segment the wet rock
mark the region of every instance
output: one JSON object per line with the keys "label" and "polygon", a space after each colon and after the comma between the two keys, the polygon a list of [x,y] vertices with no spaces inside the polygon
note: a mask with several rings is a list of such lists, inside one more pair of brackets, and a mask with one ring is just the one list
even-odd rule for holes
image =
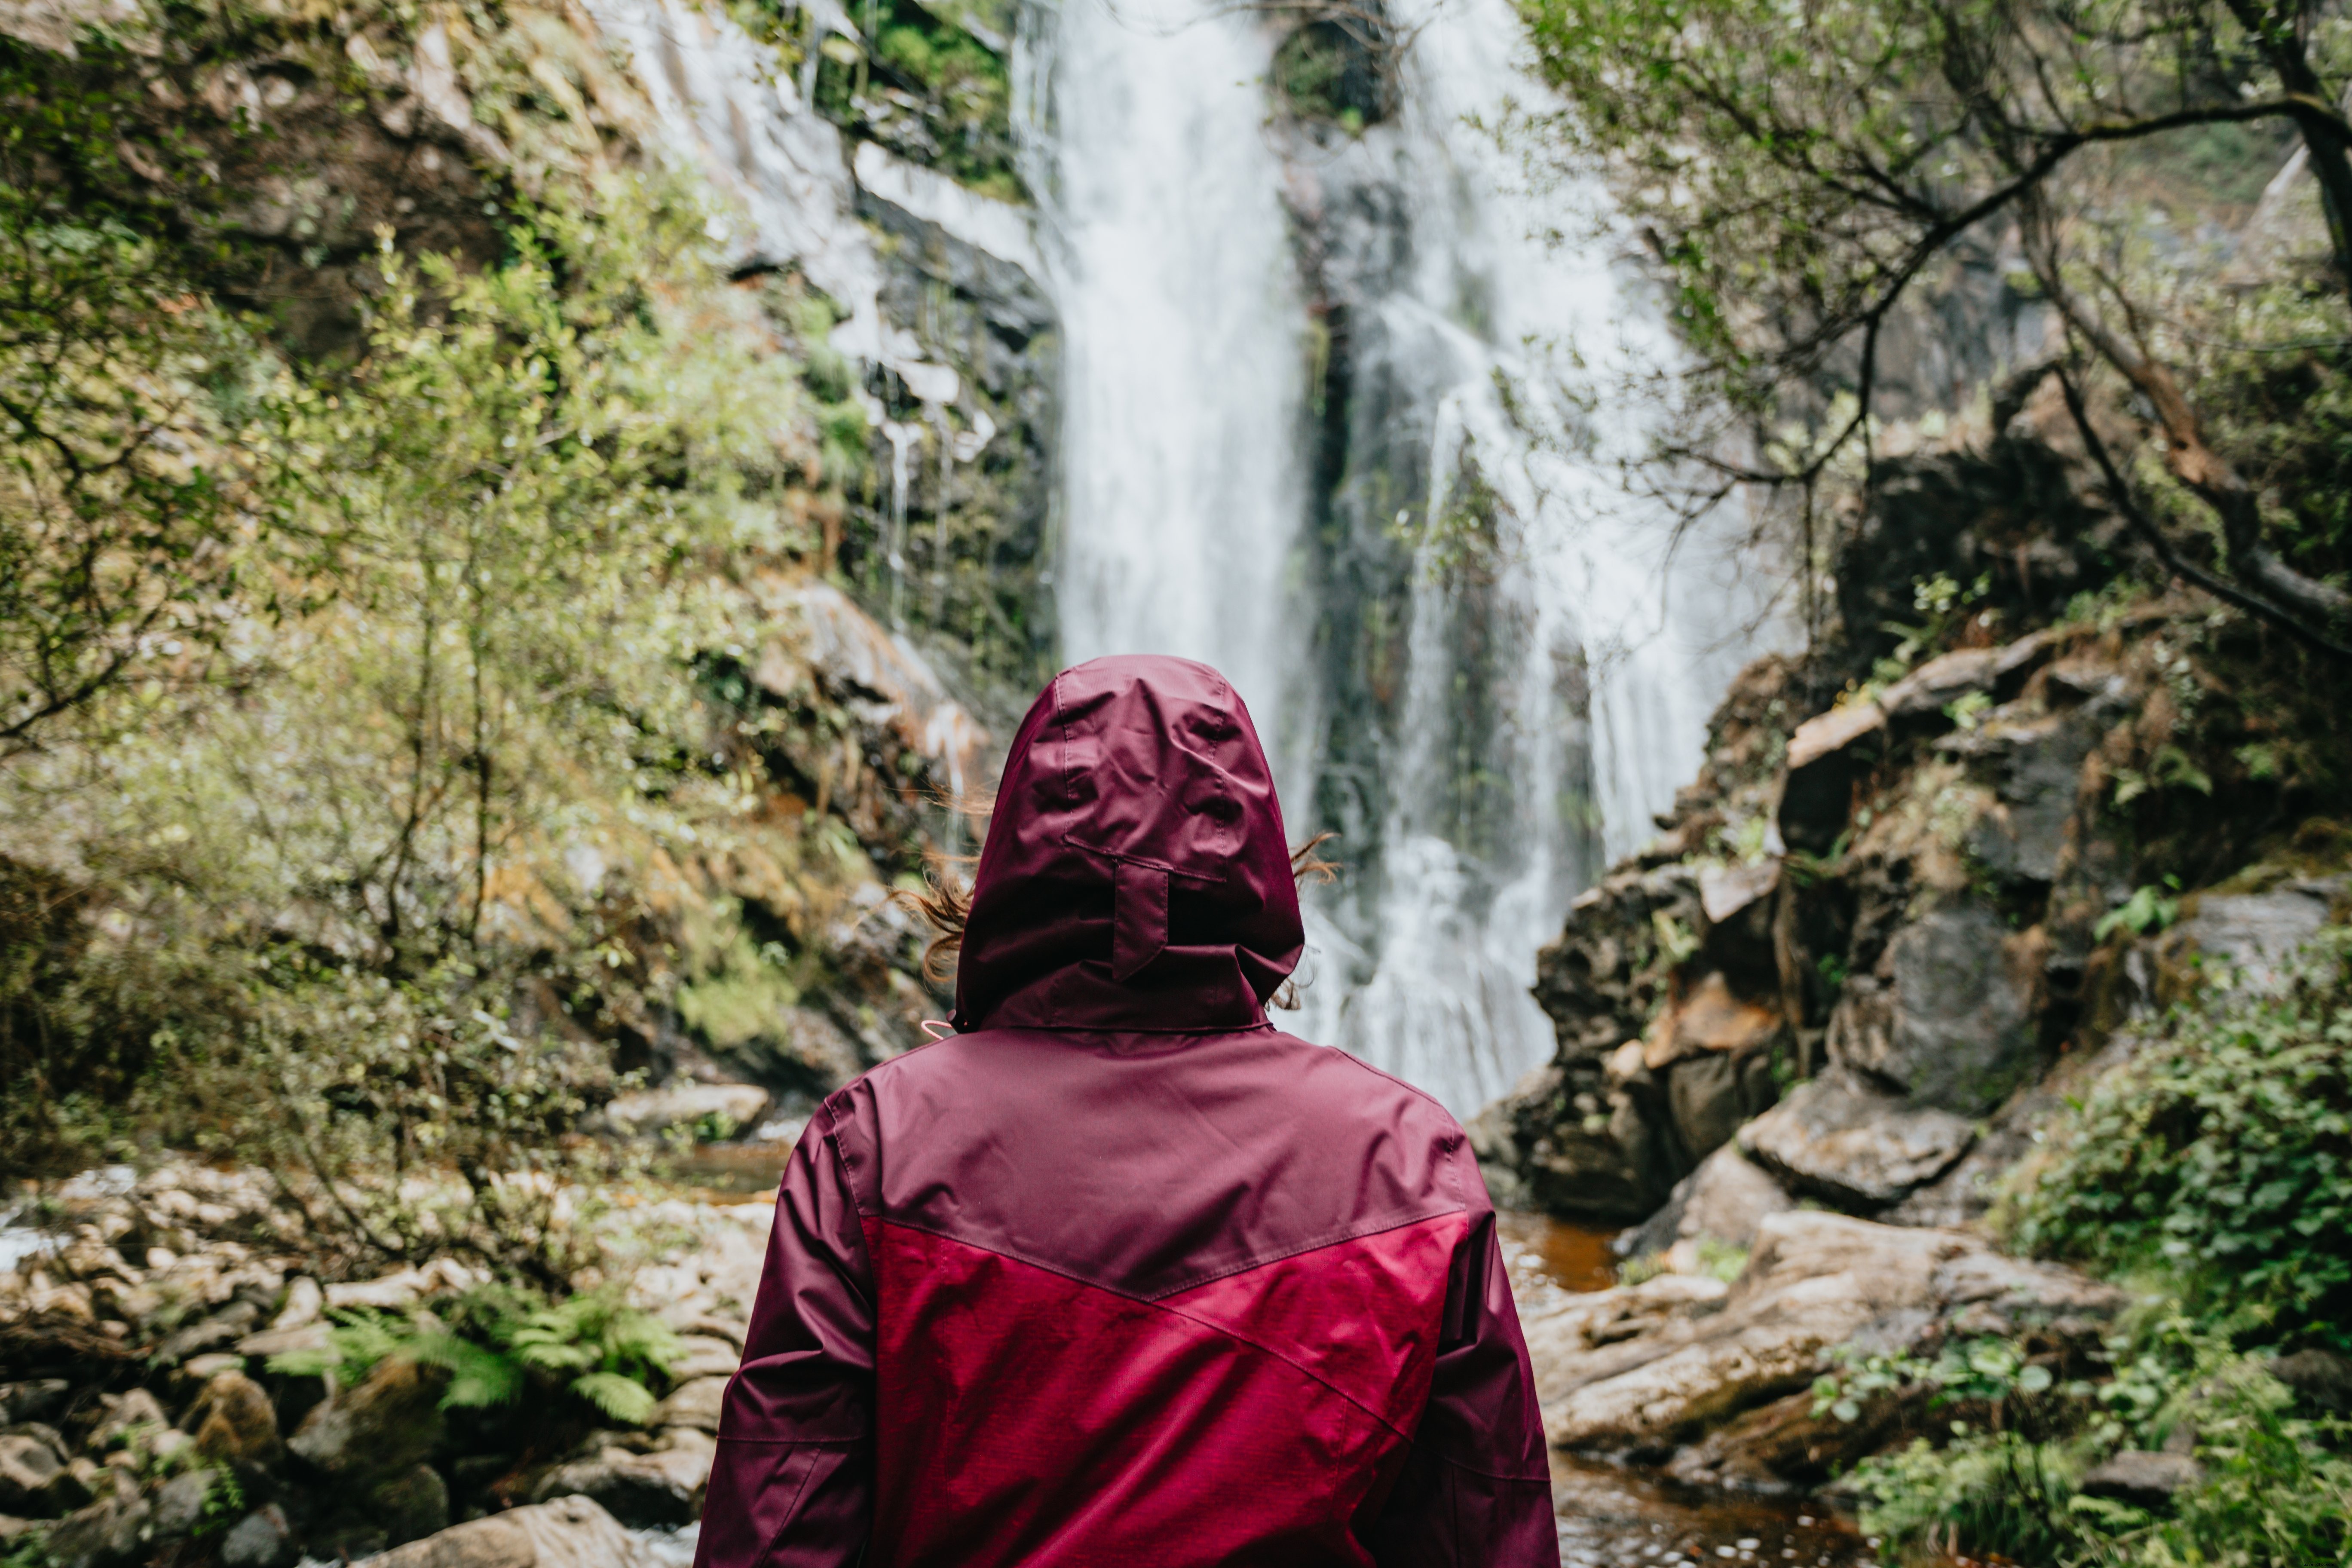
{"label": "wet rock", "polygon": [[2084,1475],[2078,1489],[2084,1495],[2112,1500],[2153,1511],[2168,1509],[2175,1493],[2195,1487],[2203,1478],[2202,1468],[2192,1458],[2182,1454],[2124,1449]]}
{"label": "wet rock", "polygon": [[439,1402],[444,1379],[405,1359],[394,1358],[379,1363],[360,1384],[340,1391],[310,1413],[288,1446],[298,1458],[333,1477],[382,1476],[407,1469],[424,1461],[438,1444],[444,1426]]}
{"label": "wet rock", "polygon": [[658,1405],[649,1424],[657,1426],[688,1427],[709,1433],[718,1432],[720,1410],[729,1380],[726,1376],[705,1376],[684,1383]]}
{"label": "wet rock", "polygon": [[1699,1161],[1728,1143],[1741,1124],[1771,1105],[1778,1094],[1769,1057],[1760,1052],[1740,1057],[1716,1053],[1690,1058],[1675,1063],[1667,1075],[1667,1101],[1683,1157],[1687,1161]]}
{"label": "wet rock", "polygon": [[571,1496],[457,1525],[368,1559],[374,1568],[639,1568],[642,1559],[637,1545],[610,1514],[586,1496]]}
{"label": "wet rock", "polygon": [[1818,856],[1828,854],[1845,829],[1853,808],[1854,789],[1884,754],[1885,714],[1875,703],[1863,700],[1807,720],[1790,738],[1778,820],[1780,835],[1788,847]]}
{"label": "wet rock", "polygon": [[63,1520],[49,1535],[46,1547],[54,1568],[121,1568],[142,1556],[142,1534],[150,1521],[151,1508],[128,1476],[116,1472],[107,1491],[97,1500]]}
{"label": "wet rock", "polygon": [[2095,826],[2101,802],[2095,788],[2087,801],[2083,795],[2083,765],[2106,731],[2113,713],[2104,702],[2018,721],[1996,719],[1973,731],[1945,738],[1938,750],[1969,758],[1992,772],[1995,801],[1969,830],[1968,847],[1982,868],[2004,882],[2051,883],[2057,879],[2069,829],[2086,808]]}
{"label": "wet rock", "polygon": [[368,1492],[369,1518],[383,1532],[387,1545],[397,1546],[432,1535],[449,1527],[451,1512],[449,1489],[440,1474],[432,1466],[420,1464],[378,1483]]}
{"label": "wet rock", "polygon": [[1899,1399],[1873,1400],[1854,1422],[1843,1422],[1829,1412],[1815,1415],[1816,1396],[1808,1389],[1745,1412],[1674,1455],[1665,1473],[1686,1485],[1764,1495],[1786,1495],[1807,1490],[1888,1446],[1901,1436],[1910,1413]]}
{"label": "wet rock", "polygon": [[226,1533],[219,1547],[220,1568],[291,1568],[300,1555],[288,1516],[274,1503],[250,1512]]}
{"label": "wet rock", "polygon": [[606,1105],[604,1114],[607,1125],[623,1135],[659,1132],[672,1127],[693,1128],[707,1118],[722,1119],[730,1127],[752,1127],[769,1104],[769,1092],[751,1084],[697,1084],[622,1093]]}
{"label": "wet rock", "polygon": [[51,1519],[89,1502],[92,1494],[85,1483],[68,1468],[60,1448],[38,1437],[20,1433],[0,1436],[0,1512]]}
{"label": "wet rock", "polygon": [[[2063,1269],[2000,1258],[1979,1238],[1950,1231],[1898,1228],[1821,1212],[1792,1210],[1764,1216],[1747,1268],[1730,1289],[1700,1307],[1628,1314],[1638,1292],[1650,1292],[1678,1275],[1580,1299],[1554,1311],[1530,1313],[1528,1332],[1547,1434],[1555,1447],[1654,1459],[1748,1411],[1797,1394],[1829,1367],[1832,1350],[1861,1337],[1889,1349],[1906,1348],[1939,1324],[1964,1325],[1967,1332],[2013,1332],[2025,1323],[2089,1336],[2123,1304],[2123,1294]],[[1701,1302],[1710,1281],[1689,1279],[1675,1288],[1687,1301]],[[1642,1320],[1634,1333],[1615,1335],[1612,1325],[1630,1314]]]}
{"label": "wet rock", "polygon": [[1834,1069],[1797,1090],[1740,1131],[1738,1147],[1791,1190],[1848,1207],[1874,1210],[1889,1205],[1943,1173],[1965,1154],[1975,1136],[1973,1124],[1944,1110],[1915,1108],[1869,1087],[1853,1074]]}
{"label": "wet rock", "polygon": [[101,1453],[172,1425],[160,1404],[145,1388],[134,1388],[120,1395],[100,1395],[105,1414],[89,1435],[87,1446],[91,1451]]}
{"label": "wet rock", "polygon": [[1797,1201],[1767,1173],[1745,1157],[1735,1145],[1727,1144],[1714,1152],[1675,1187],[1666,1205],[1619,1245],[1622,1255],[1636,1257],[1664,1255],[1679,1244],[1689,1244],[1696,1258],[1696,1244],[1704,1237],[1738,1247],[1750,1247],[1764,1216],[1795,1207]]}
{"label": "wet rock", "polygon": [[217,1462],[264,1467],[274,1465],[283,1452],[275,1408],[263,1388],[241,1372],[230,1371],[211,1378],[185,1417],[184,1425],[193,1431],[196,1450],[202,1457]]}
{"label": "wet rock", "polygon": [[2310,1402],[2332,1412],[2352,1411],[2352,1358],[2313,1347],[2273,1359],[2269,1368],[2271,1374]]}
{"label": "wet rock", "polygon": [[740,1363],[741,1352],[738,1342],[707,1333],[690,1333],[679,1336],[680,1353],[668,1366],[669,1375],[681,1384],[706,1377],[730,1377]]}
{"label": "wet rock", "polygon": [[282,1334],[303,1329],[320,1321],[324,1306],[324,1291],[316,1279],[304,1276],[296,1278],[288,1286],[283,1306],[269,1326],[269,1331]]}
{"label": "wet rock", "polygon": [[2034,1023],[2045,948],[2039,932],[2011,933],[1991,910],[1972,901],[1942,906],[1897,931],[1873,976],[1850,981],[1829,1026],[1830,1058],[1897,1088],[1919,1104],[1976,1116],[1996,1105],[2038,1066]]}
{"label": "wet rock", "polygon": [[533,1500],[541,1502],[573,1494],[591,1498],[628,1528],[675,1527],[698,1517],[716,1452],[714,1439],[698,1429],[681,1428],[670,1433],[668,1446],[646,1455],[610,1447],[593,1457],[557,1467],[534,1489]]}
{"label": "wet rock", "polygon": [[204,1522],[205,1507],[221,1478],[220,1471],[208,1468],[187,1470],[171,1479],[156,1493],[152,1502],[152,1531],[158,1540],[180,1540],[195,1534]]}
{"label": "wet rock", "polygon": [[2168,1002],[2186,994],[2196,984],[2220,982],[2262,991],[2279,989],[2293,958],[2326,924],[2330,906],[2345,886],[2343,879],[2296,879],[2263,893],[2206,894],[2198,897],[2188,918],[2168,932],[2159,945],[2159,997]]}
{"label": "wet rock", "polygon": [[72,1386],[66,1379],[39,1379],[0,1385],[0,1426],[49,1420],[63,1409]]}
{"label": "wet rock", "polygon": [[165,1338],[153,1349],[152,1357],[166,1365],[182,1362],[200,1352],[222,1349],[245,1337],[259,1316],[258,1309],[249,1301],[240,1300],[233,1302],[221,1311],[179,1330]]}

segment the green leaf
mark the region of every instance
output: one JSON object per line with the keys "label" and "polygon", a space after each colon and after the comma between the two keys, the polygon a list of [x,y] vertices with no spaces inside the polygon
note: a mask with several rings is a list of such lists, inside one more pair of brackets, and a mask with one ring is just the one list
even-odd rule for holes
{"label": "green leaf", "polygon": [[572,1392],[591,1403],[607,1417],[625,1424],[640,1426],[652,1415],[659,1401],[642,1383],[619,1373],[596,1371],[574,1379],[570,1385]]}

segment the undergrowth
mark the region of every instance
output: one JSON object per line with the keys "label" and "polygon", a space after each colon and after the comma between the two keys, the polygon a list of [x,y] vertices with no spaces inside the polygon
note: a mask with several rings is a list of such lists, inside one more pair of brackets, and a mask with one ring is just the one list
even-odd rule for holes
{"label": "undergrowth", "polygon": [[446,1373],[442,1407],[480,1409],[515,1405],[527,1393],[578,1401],[612,1421],[636,1426],[651,1415],[656,1403],[656,1388],[683,1349],[674,1331],[652,1314],[625,1305],[610,1287],[552,1302],[536,1291],[491,1283],[437,1304],[438,1310],[405,1319],[375,1310],[341,1311],[324,1349],[282,1352],[268,1360],[271,1372],[290,1376],[332,1375],[344,1384],[355,1382],[383,1360],[404,1359]]}

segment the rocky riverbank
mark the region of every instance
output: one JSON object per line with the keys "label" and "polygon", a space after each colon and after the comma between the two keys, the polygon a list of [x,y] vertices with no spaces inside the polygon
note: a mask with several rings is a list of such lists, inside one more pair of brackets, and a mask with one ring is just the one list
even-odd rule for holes
{"label": "rocky riverbank", "polygon": [[[352,1559],[430,1538],[440,1568],[624,1562],[618,1531],[682,1526],[698,1515],[723,1387],[738,1361],[772,1211],[765,1204],[626,1193],[602,1226],[607,1267],[627,1278],[617,1289],[584,1273],[580,1301],[611,1292],[613,1311],[657,1351],[635,1409],[516,1385],[503,1405],[460,1387],[497,1341],[467,1333],[490,1288],[484,1275],[446,1256],[370,1279],[330,1280],[312,1273],[268,1184],[249,1175],[195,1168],[97,1171],[26,1196],[0,1238],[12,1253],[0,1289],[0,1541],[64,1568],[216,1560],[225,1568],[285,1568],[301,1559]],[[410,1336],[371,1361],[319,1365],[355,1324]],[[593,1327],[565,1342],[596,1349]]]}

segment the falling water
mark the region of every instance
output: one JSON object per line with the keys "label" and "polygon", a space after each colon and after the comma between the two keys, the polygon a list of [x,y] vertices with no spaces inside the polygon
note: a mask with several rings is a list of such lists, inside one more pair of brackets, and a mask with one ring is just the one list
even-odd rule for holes
{"label": "falling water", "polygon": [[1236,685],[1292,777],[1305,762],[1292,674],[1304,660],[1308,629],[1286,568],[1302,517],[1304,489],[1295,445],[1304,395],[1304,313],[1280,193],[1281,163],[1263,133],[1269,40],[1244,17],[1201,20],[1192,0],[1075,0],[1062,8],[1051,39],[1050,142],[1034,148],[1054,237],[1047,260],[1064,329],[1065,542],[1058,595],[1066,662],[1118,651],[1168,651],[1215,663]]}
{"label": "falling water", "polygon": [[[1265,79],[1276,36],[1257,15],[1187,0],[1070,0],[1053,35],[1042,174],[1055,244],[1047,256],[1068,339],[1063,614],[1068,658],[1145,649],[1202,657],[1230,673],[1272,745],[1297,829],[1332,769],[1336,694],[1311,656],[1338,588],[1313,580],[1307,514],[1311,334],[1293,226],[1300,208],[1384,215],[1328,244],[1370,254],[1352,303],[1360,353],[1389,391],[1388,439],[1412,444],[1427,482],[1394,520],[1419,545],[1409,574],[1401,689],[1382,719],[1374,819],[1349,835],[1349,884],[1313,901],[1305,1034],[1352,1049],[1470,1113],[1550,1055],[1550,1029],[1528,995],[1536,953],[1601,863],[1636,846],[1696,762],[1707,709],[1738,659],[1747,599],[1702,573],[1725,557],[1698,541],[1670,564],[1668,520],[1629,500],[1607,477],[1643,434],[1636,420],[1591,413],[1559,383],[1570,365],[1593,387],[1673,353],[1657,309],[1601,243],[1550,245],[1534,237],[1590,192],[1549,192],[1549,212],[1518,191],[1517,164],[1465,119],[1537,91],[1511,65],[1517,22],[1504,0],[1405,0],[1390,16],[1413,41],[1402,61],[1400,113],[1355,140],[1273,132]],[[1470,589],[1446,558],[1461,542],[1432,527],[1475,481],[1492,525]]]}
{"label": "falling water", "polygon": [[[1541,240],[1606,210],[1593,190],[1521,193],[1516,159],[1466,121],[1541,95],[1512,65],[1518,24],[1507,0],[1389,0],[1402,53],[1397,111],[1357,135],[1308,133],[1282,116],[1266,81],[1284,11],[1206,0],[1072,0],[1024,6],[1014,60],[1029,182],[1044,209],[1035,247],[1019,214],[841,136],[730,21],[690,0],[590,0],[602,25],[631,48],[666,134],[735,205],[724,237],[740,266],[796,262],[847,311],[835,346],[899,378],[925,410],[925,423],[890,421],[889,618],[908,607],[908,485],[927,437],[945,464],[972,461],[994,431],[947,426],[959,380],[877,308],[880,260],[852,195],[861,186],[1043,278],[1063,320],[1057,605],[1067,661],[1123,649],[1184,653],[1223,668],[1247,700],[1273,753],[1294,830],[1343,826],[1347,879],[1312,898],[1303,1034],[1352,1049],[1471,1113],[1549,1055],[1549,1028],[1528,994],[1537,951],[1601,865],[1636,846],[1697,760],[1706,710],[1749,643],[1754,595],[1730,581],[1727,541],[1695,537],[1669,560],[1670,522],[1612,485],[1613,461],[1642,444],[1641,416],[1590,393],[1674,353],[1658,309],[1608,239]],[[1350,430],[1341,475],[1324,464],[1335,406]],[[1342,315],[1352,393],[1331,385]],[[1432,524],[1467,514],[1476,524],[1466,572],[1461,530]],[[832,0],[814,0],[820,26],[846,27]]]}

